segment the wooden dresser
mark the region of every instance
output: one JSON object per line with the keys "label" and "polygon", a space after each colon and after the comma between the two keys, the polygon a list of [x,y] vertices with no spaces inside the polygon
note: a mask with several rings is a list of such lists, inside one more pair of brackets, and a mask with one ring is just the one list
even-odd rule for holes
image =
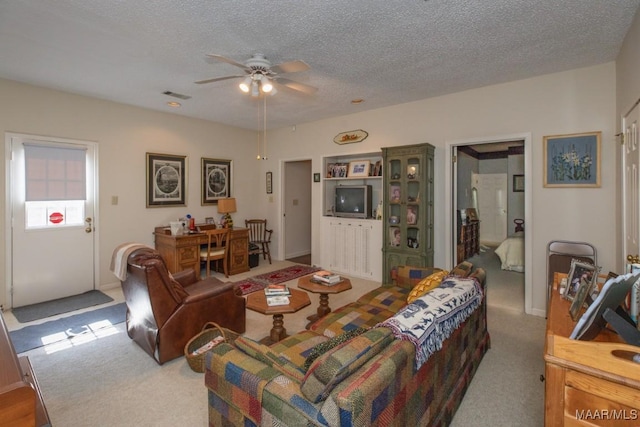
{"label": "wooden dresser", "polygon": [[461,226],[460,233],[460,238],[457,249],[457,262],[458,264],[467,259],[479,253],[480,249],[479,228],[479,220],[471,220]]}
{"label": "wooden dresser", "polygon": [[17,357],[7,327],[0,312],[0,426],[49,426],[50,422],[35,375],[29,361],[26,356]]}
{"label": "wooden dresser", "polygon": [[[168,227],[157,227],[154,231],[156,249],[164,259],[168,269],[172,274],[192,267],[196,272],[200,272],[200,245],[207,245],[207,236],[203,233],[196,233],[184,235],[172,236]],[[229,264],[228,269],[229,275],[232,275],[244,272],[249,271],[248,255],[249,234],[249,230],[245,228],[233,228],[230,234],[229,241]]]}
{"label": "wooden dresser", "polygon": [[[640,426],[640,364],[614,355],[613,352],[617,350],[640,353],[640,348],[622,343],[621,338],[613,332],[604,329],[592,342],[568,339],[576,324],[569,315],[570,302],[562,298],[554,284],[548,316],[544,354],[545,366],[545,426]],[[555,273],[556,284],[561,275]]]}

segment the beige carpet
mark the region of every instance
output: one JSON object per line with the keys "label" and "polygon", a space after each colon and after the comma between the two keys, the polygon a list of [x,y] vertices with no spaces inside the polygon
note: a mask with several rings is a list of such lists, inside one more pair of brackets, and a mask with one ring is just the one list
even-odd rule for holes
{"label": "beige carpet", "polygon": [[[26,353],[31,359],[42,389],[47,407],[54,426],[173,426],[180,425],[207,426],[207,397],[202,374],[193,373],[184,359],[180,358],[160,366],[128,338],[122,323],[91,336],[81,337],[65,346],[52,347],[46,346]],[[485,357],[453,421],[453,427],[512,425],[537,427],[543,424],[543,405],[544,385],[538,379],[544,368],[542,357],[545,319],[523,315],[508,305],[503,306],[489,304],[488,324],[492,339],[492,347]],[[352,301],[365,292],[380,285],[367,280],[351,279],[355,289],[330,297],[330,306],[335,308]],[[256,339],[266,336],[271,326],[271,318],[247,310],[247,336]],[[285,316],[285,326],[290,333],[303,329],[306,322],[306,317],[315,312],[318,302],[317,295],[311,294],[312,305],[297,313]],[[234,281],[288,266],[288,261],[267,264],[233,277]],[[121,292],[117,288],[105,292],[117,301],[122,301]],[[491,284],[491,273],[487,278]]]}

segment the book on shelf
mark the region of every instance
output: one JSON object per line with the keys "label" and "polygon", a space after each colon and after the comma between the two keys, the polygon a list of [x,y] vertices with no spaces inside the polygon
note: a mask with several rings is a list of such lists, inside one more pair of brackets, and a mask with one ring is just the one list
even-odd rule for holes
{"label": "book on shelf", "polygon": [[279,295],[275,296],[268,296],[266,299],[268,307],[269,306],[273,306],[288,305],[290,302],[289,297],[284,295]]}
{"label": "book on shelf", "polygon": [[322,270],[313,274],[313,278],[319,282],[327,284],[335,284],[339,283],[342,279],[340,275],[328,271]]}
{"label": "book on shelf", "polygon": [[270,284],[265,287],[264,290],[265,295],[268,296],[283,295],[288,296],[291,294],[288,287],[289,286],[277,284]]}

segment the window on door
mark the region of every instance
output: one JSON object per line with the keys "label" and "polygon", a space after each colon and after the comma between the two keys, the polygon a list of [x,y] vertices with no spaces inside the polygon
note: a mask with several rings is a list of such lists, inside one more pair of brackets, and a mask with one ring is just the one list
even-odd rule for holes
{"label": "window on door", "polygon": [[24,141],[25,175],[25,229],[55,228],[84,225],[86,192],[86,149],[82,147],[78,148],[67,145],[44,145],[40,143]]}

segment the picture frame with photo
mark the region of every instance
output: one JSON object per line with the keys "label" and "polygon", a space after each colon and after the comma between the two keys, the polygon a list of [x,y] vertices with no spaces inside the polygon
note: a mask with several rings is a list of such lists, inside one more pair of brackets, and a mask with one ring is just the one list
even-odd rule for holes
{"label": "picture frame with photo", "polygon": [[390,246],[395,247],[399,247],[401,243],[401,231],[399,227],[390,227],[389,230],[389,242]]}
{"label": "picture frame with photo", "polygon": [[351,178],[358,177],[369,177],[370,161],[368,160],[359,160],[357,161],[353,161],[349,163],[347,176]]}
{"label": "picture frame with photo", "polygon": [[567,277],[567,285],[562,295],[563,298],[573,301],[578,293],[581,284],[584,282],[593,284],[593,283],[597,278],[597,269],[595,265],[576,259],[572,259],[570,270]]}
{"label": "picture frame with photo", "polygon": [[572,320],[577,321],[580,316],[581,316],[583,308],[588,307],[588,299],[591,294],[592,290],[595,285],[597,281],[597,272],[592,275],[590,280],[588,279],[581,279],[578,284],[578,288],[571,304],[569,312]]}
{"label": "picture frame with photo", "polygon": [[186,182],[187,172],[187,156],[155,153],[146,153],[146,207],[181,206],[186,206],[186,196],[187,186]]}
{"label": "picture frame with photo", "polygon": [[219,199],[227,198],[231,197],[232,175],[232,161],[224,159],[201,158],[201,205],[217,205]]}
{"label": "picture frame with photo", "polygon": [[399,185],[391,185],[389,189],[389,201],[392,203],[400,203],[401,197],[401,190]]}

